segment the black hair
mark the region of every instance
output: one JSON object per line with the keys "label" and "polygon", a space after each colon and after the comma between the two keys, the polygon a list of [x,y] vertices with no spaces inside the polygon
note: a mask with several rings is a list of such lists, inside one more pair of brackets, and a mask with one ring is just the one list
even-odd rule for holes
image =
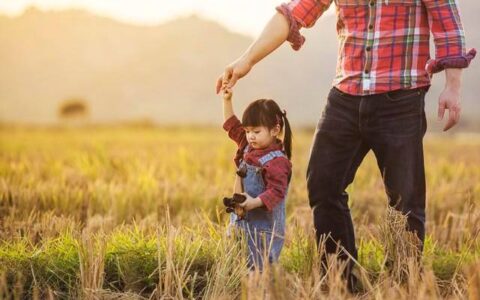
{"label": "black hair", "polygon": [[292,134],[289,122],[286,116],[286,110],[282,112],[276,101],[269,99],[259,99],[249,104],[242,116],[242,126],[246,127],[247,126],[264,126],[270,129],[274,128],[277,124],[280,125],[280,132],[284,131],[284,137],[283,141],[284,149],[288,159],[291,159],[292,153]]}

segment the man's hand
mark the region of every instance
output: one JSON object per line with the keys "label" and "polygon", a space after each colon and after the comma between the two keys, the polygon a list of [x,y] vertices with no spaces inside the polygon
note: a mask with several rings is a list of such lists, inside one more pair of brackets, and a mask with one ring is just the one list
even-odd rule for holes
{"label": "man's hand", "polygon": [[230,89],[234,86],[237,80],[245,76],[251,69],[253,65],[245,58],[242,57],[237,60],[225,68],[224,74],[220,75],[217,81],[216,88],[217,95],[223,87]]}
{"label": "man's hand", "polygon": [[232,88],[236,84],[237,80],[248,74],[252,67],[266,56],[279,47],[284,42],[285,42],[289,34],[290,25],[289,22],[281,13],[277,12],[267,24],[260,35],[239,59],[226,67],[224,73],[218,77],[216,85],[216,94],[220,92],[223,83],[226,82],[228,88]]}
{"label": "man's hand", "polygon": [[443,131],[447,131],[458,123],[460,119],[461,108],[460,101],[460,91],[455,89],[445,88],[442,92],[439,97],[438,116],[439,121],[443,120],[445,112],[445,110],[448,110],[448,120],[443,129]]}
{"label": "man's hand", "polygon": [[446,69],[446,85],[439,97],[438,118],[440,121],[443,120],[445,114],[445,110],[449,110],[448,116],[448,120],[443,129],[443,131],[447,131],[458,123],[460,119],[461,108],[460,99],[460,93],[461,69]]}
{"label": "man's hand", "polygon": [[239,206],[244,208],[247,211],[263,206],[263,203],[259,197],[255,198],[253,198],[249,195],[245,193],[243,193],[247,198],[243,203],[239,204]]}

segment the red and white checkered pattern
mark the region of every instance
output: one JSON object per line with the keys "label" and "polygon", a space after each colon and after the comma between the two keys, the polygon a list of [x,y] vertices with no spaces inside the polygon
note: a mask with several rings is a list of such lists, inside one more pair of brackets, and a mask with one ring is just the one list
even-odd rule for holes
{"label": "red and white checkered pattern", "polygon": [[[466,68],[475,55],[474,48],[466,54],[464,33],[460,19],[457,4],[451,0],[335,0],[337,11],[337,33],[339,41],[337,68],[333,85],[344,92],[355,95],[368,95],[400,89],[409,89],[430,85],[431,74],[447,68]],[[287,4],[283,4],[276,9],[286,17],[290,24],[290,32],[287,39],[295,50],[299,49],[305,40],[298,30],[303,27],[311,27],[322,14],[332,4],[333,0],[293,0]],[[430,57],[429,40],[431,31],[433,35],[436,53],[434,61]]]}

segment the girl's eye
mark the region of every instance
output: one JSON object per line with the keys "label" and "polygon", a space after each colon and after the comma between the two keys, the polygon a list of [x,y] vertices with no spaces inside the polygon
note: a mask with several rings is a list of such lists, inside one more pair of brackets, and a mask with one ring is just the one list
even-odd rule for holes
{"label": "girl's eye", "polygon": [[254,131],[255,134],[259,134],[261,132],[259,131]]}

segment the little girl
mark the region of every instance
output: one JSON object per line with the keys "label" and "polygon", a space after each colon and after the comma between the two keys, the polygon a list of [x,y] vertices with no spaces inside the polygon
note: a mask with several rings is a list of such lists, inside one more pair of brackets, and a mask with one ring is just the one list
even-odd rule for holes
{"label": "little girl", "polygon": [[[268,257],[269,264],[277,261],[284,243],[285,225],[285,202],[291,176],[291,146],[292,134],[285,110],[282,112],[276,102],[272,100],[262,99],[250,103],[243,114],[241,123],[233,111],[231,90],[224,87],[223,92],[224,129],[228,132],[229,137],[237,143],[238,149],[234,160],[238,169],[234,189],[235,193],[244,193],[246,200],[238,205],[245,210],[245,215],[241,218],[235,214],[231,213],[230,225],[240,230],[248,244],[248,264],[250,269],[263,269],[263,258]],[[285,132],[283,142],[278,138],[285,127]]]}

